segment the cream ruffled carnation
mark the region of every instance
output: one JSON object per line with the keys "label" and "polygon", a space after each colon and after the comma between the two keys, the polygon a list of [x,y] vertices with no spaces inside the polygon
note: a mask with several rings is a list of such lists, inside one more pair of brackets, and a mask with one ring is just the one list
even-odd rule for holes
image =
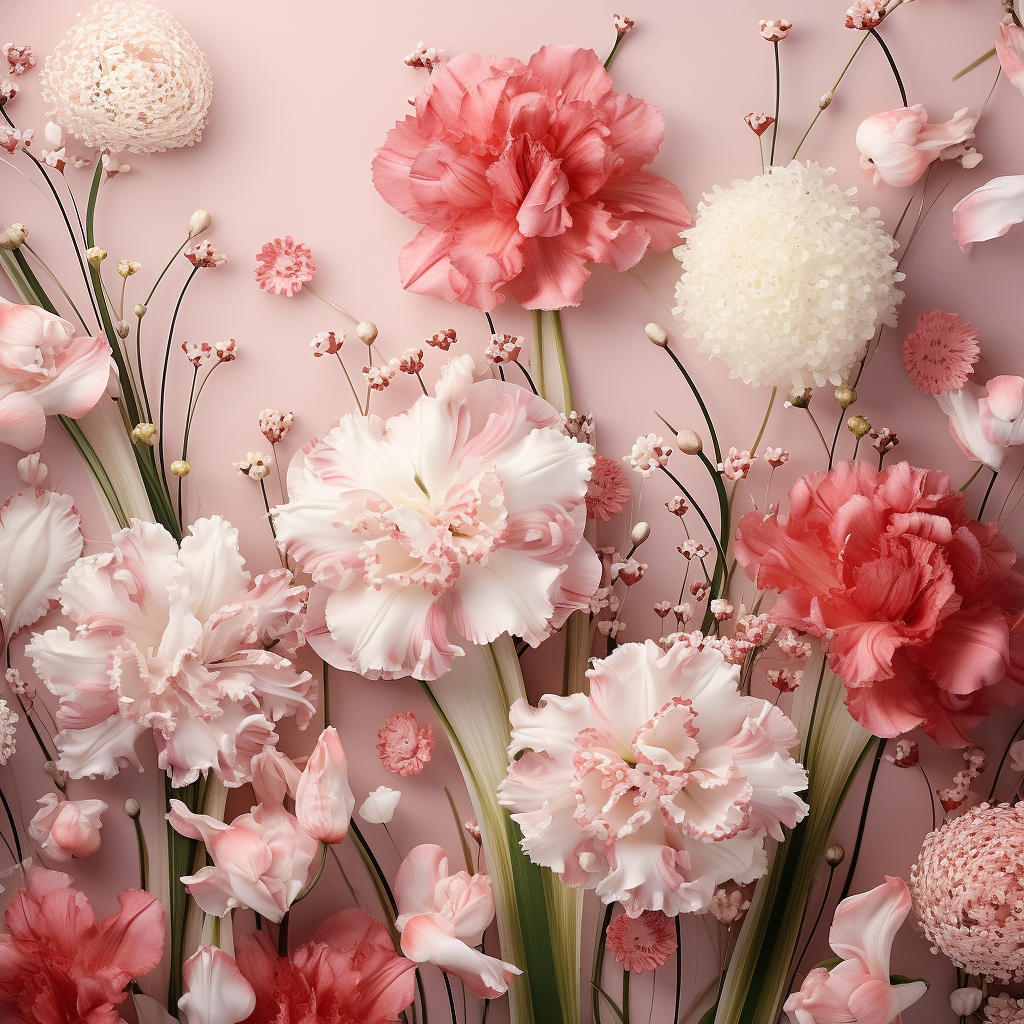
{"label": "cream ruffled carnation", "polygon": [[844,384],[881,325],[894,326],[903,293],[895,286],[903,277],[892,254],[897,245],[881,223],[877,209],[859,210],[854,189],[845,192],[831,180],[835,170],[794,163],[703,196],[694,227],[681,234],[686,243],[674,250],[683,267],[674,313],[690,326],[685,336],[698,339],[698,351],[720,358],[747,384],[800,388]]}
{"label": "cream ruffled carnation", "polygon": [[151,3],[115,1],[97,3],[67,34],[47,60],[41,77],[43,98],[55,108],[48,115],[91,148],[114,152],[152,153],[192,145],[200,140],[207,123],[212,96],[212,78],[208,61],[200,48],[169,12]]}

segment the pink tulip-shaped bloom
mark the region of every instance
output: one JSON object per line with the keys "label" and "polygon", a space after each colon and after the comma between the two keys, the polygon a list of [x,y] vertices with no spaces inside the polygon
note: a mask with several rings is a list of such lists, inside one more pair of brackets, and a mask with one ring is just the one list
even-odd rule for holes
{"label": "pink tulip-shaped bloom", "polygon": [[492,311],[508,294],[529,309],[559,308],[580,303],[590,261],[610,264],[620,271],[634,266],[649,246],[659,252],[671,247],[691,218],[677,187],[643,169],[657,154],[665,132],[664,119],[654,106],[614,90],[612,80],[594,51],[571,46],[545,45],[525,64],[514,58],[465,53],[435,67],[415,103],[415,111],[389,132],[373,163],[373,182],[385,201],[423,228],[400,254],[399,266],[406,289]]}
{"label": "pink tulip-shaped bloom", "polygon": [[861,167],[872,172],[876,187],[882,181],[898,187],[908,186],[917,182],[931,163],[942,156],[943,151],[971,139],[978,116],[966,108],[960,110],[947,122],[940,124],[928,123],[927,112],[920,103],[910,107],[903,107],[873,115],[862,122],[857,131],[856,144],[861,153]]}
{"label": "pink tulip-shaped bloom", "polygon": [[288,480],[289,503],[274,509],[278,542],[314,579],[306,638],[319,656],[332,665],[367,677],[437,679],[463,651],[448,640],[449,621],[471,643],[489,643],[506,631],[536,646],[576,608],[586,608],[600,581],[600,562],[583,537],[586,513],[585,494],[593,458],[591,447],[565,435],[555,408],[523,388],[492,379],[472,384],[472,357],[455,358],[437,387],[437,397],[421,396],[409,411],[389,419],[349,416],[305,446],[292,463]]}
{"label": "pink tulip-shaped bloom", "polygon": [[211,768],[230,787],[248,780],[252,756],[277,741],[275,722],[292,714],[304,728],[312,714],[313,679],[294,664],[301,643],[306,590],[292,585],[291,573],[280,569],[251,580],[238,548],[238,532],[220,516],[194,522],[180,547],[162,526],[137,521],[113,537],[113,550],[80,558],[60,587],[61,610],[78,626],[73,634],[62,626],[35,636],[26,649],[40,678],[61,700],[58,714],[60,767],[74,777],[100,775],[109,778],[128,763],[140,767],[134,746],[140,735],[153,730],[161,765],[177,787],[186,785]]}
{"label": "pink tulip-shaped bloom", "polygon": [[257,1005],[254,989],[241,973],[234,959],[225,951],[209,945],[203,945],[182,966],[182,976],[186,992],[178,1000],[178,1008],[186,1013],[189,1024],[239,1024],[249,1018]]}
{"label": "pink tulip-shaped bloom", "polygon": [[160,900],[146,892],[129,889],[117,896],[122,910],[97,925],[91,905],[85,895],[71,887],[71,878],[64,873],[35,869],[29,872],[28,886],[15,892],[5,912],[6,933],[0,934],[0,1020],[14,1024],[114,1024],[120,1019],[114,1007],[125,999],[127,982],[154,969],[161,960],[164,943],[164,916]]}
{"label": "pink tulip-shaped bloom", "polygon": [[995,41],[995,48],[1003,71],[1012,84],[1024,93],[1024,30],[1016,24],[1000,24],[1000,38]]}
{"label": "pink tulip-shaped bloom", "polygon": [[456,976],[475,994],[482,998],[495,998],[504,993],[513,977],[523,972],[516,967],[476,950],[496,912],[490,877],[484,873],[471,875],[464,871],[449,874],[447,854],[437,845],[425,844],[413,849],[400,867],[394,886],[399,913],[396,925],[401,934],[402,952],[415,963],[431,963]]}
{"label": "pink tulip-shaped bloom", "polygon": [[273,922],[279,922],[306,884],[310,866],[319,844],[300,827],[295,817],[278,804],[258,804],[248,813],[238,816],[229,824],[207,815],[192,812],[180,801],[171,799],[167,819],[176,831],[189,838],[202,840],[213,863],[182,879],[200,908],[210,915],[223,917],[232,909],[242,907],[251,909]]}
{"label": "pink tulip-shaped bloom", "polygon": [[885,883],[868,892],[849,897],[837,905],[830,933],[830,946],[842,961],[832,969],[815,968],[805,978],[802,987],[788,998],[784,1007],[792,1024],[842,1024],[853,1021],[859,1024],[892,1024],[906,1008],[919,1000],[928,990],[924,980],[895,984],[890,983],[890,955],[895,936],[911,909],[911,896],[903,879],[887,876]]}
{"label": "pink tulip-shaped bloom", "polygon": [[355,802],[355,797],[349,785],[347,759],[338,734],[334,727],[328,727],[322,733],[301,775],[295,795],[296,817],[301,828],[315,840],[332,845],[343,841],[347,833]]}
{"label": "pink tulip-shaped bloom", "polygon": [[64,862],[74,857],[84,857],[96,852],[100,846],[101,817],[109,806],[101,800],[59,800],[56,794],[48,793],[39,799],[40,809],[32,819],[28,827],[28,834],[38,843],[43,854],[51,861]]}
{"label": "pink tulip-shaped bloom", "polygon": [[828,663],[847,685],[847,706],[855,720],[876,736],[895,737],[920,726],[942,746],[966,746],[970,732],[994,707],[1024,704],[1024,630],[1020,629],[1024,582],[1013,547],[995,523],[982,524],[968,518],[964,494],[952,491],[946,474],[913,468],[904,462],[880,472],[867,462],[854,462],[802,478],[791,488],[789,516],[749,514],[738,523],[736,556],[759,588],[780,592],[770,615],[771,621],[827,639]]}
{"label": "pink tulip-shaped bloom", "polygon": [[782,825],[792,829],[809,809],[798,794],[807,787],[807,773],[788,753],[799,742],[795,726],[778,707],[739,692],[740,669],[712,647],[700,647],[700,633],[679,639],[667,652],[654,642],[624,644],[589,670],[590,694],[545,695],[537,709],[520,699],[511,708],[512,739],[508,775],[499,788],[499,799],[523,831],[523,848],[533,861],[558,873],[566,884],[593,889],[605,904],[621,902],[628,916],[639,917],[646,909],[672,915],[702,912],[711,906],[715,892],[725,881],[751,882],[767,871],[766,836],[783,840]]}
{"label": "pink tulip-shaped bloom", "polygon": [[414,999],[415,964],[396,954],[389,933],[382,924],[361,910],[349,909],[324,920],[311,939],[287,957],[280,957],[265,932],[242,936],[236,943],[237,966],[256,994],[256,1005],[246,1024],[252,1024],[393,1024]]}
{"label": "pink tulip-shaped bloom", "polygon": [[982,426],[982,404],[987,398],[987,388],[968,380],[960,390],[936,395],[937,404],[948,417],[950,435],[965,456],[972,461],[980,462],[990,469],[997,471],[1001,468],[1007,454],[1006,448],[989,437]]}
{"label": "pink tulip-shaped bloom", "polygon": [[36,306],[14,304],[0,297],[0,443],[10,444],[24,451],[36,451],[43,443],[46,415],[65,415],[76,419],[88,413],[104,394],[110,377],[110,347],[104,337],[77,337],[70,323]]}
{"label": "pink tulip-shaped bloom", "polygon": [[1005,447],[1016,446],[1024,443],[1024,378],[1011,375],[1001,375],[989,380],[985,386],[986,396],[979,401],[979,419],[982,432],[987,440]]}

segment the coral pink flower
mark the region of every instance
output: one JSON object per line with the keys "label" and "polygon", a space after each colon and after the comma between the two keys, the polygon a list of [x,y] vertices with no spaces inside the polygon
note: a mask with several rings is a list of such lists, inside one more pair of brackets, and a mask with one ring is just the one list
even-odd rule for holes
{"label": "coral pink flower", "polygon": [[1000,38],[995,41],[995,48],[1003,71],[1012,84],[1024,93],[1024,29],[1015,24],[1001,24],[1000,29]]}
{"label": "coral pink flower", "polygon": [[415,988],[415,964],[396,954],[387,928],[361,910],[350,909],[324,920],[310,941],[299,947],[290,957],[280,957],[264,931],[241,937],[236,941],[236,960],[239,970],[255,992],[256,1006],[246,1024],[337,1024],[342,1021],[357,1024],[392,1024],[413,1000]]}
{"label": "coral pink flower", "polygon": [[36,306],[14,304],[0,297],[0,443],[10,444],[24,451],[35,451],[42,445],[47,415],[64,415],[77,419],[90,411],[104,394],[110,377],[110,347],[104,337],[77,337],[70,323]]}
{"label": "coral pink flower", "polygon": [[414,714],[407,712],[391,715],[378,732],[376,748],[381,761],[387,770],[405,776],[420,774],[430,759],[434,745],[433,730],[430,725],[420,727]]}
{"label": "coral pink flower", "polygon": [[994,178],[962,199],[953,209],[953,237],[964,252],[969,252],[975,242],[990,240],[1003,235],[1014,225],[1024,221],[1024,174]]}
{"label": "coral pink flower", "polygon": [[84,857],[96,852],[100,846],[101,817],[109,807],[102,800],[60,801],[56,794],[48,793],[38,800],[40,808],[29,824],[28,833],[40,846],[41,850],[49,860],[57,862],[69,861],[73,857]]}
{"label": "coral pink flower", "polygon": [[470,642],[483,644],[508,631],[536,646],[575,609],[586,607],[600,580],[600,562],[582,537],[585,514],[584,495],[593,460],[592,449],[564,435],[556,410],[524,388],[491,379],[473,385],[471,356],[454,359],[437,387],[437,397],[421,396],[408,412],[386,420],[349,415],[298,452],[288,474],[289,503],[274,509],[278,541],[314,579],[306,636],[314,650],[330,664],[369,677],[437,679],[463,651],[448,640],[448,621]]}
{"label": "coral pink flower", "polygon": [[906,336],[903,345],[903,360],[911,381],[919,391],[933,396],[962,389],[980,355],[980,348],[977,342],[979,332],[967,323],[961,323],[956,314],[936,310],[920,315],[913,331]]}
{"label": "coral pink flower", "polygon": [[792,828],[808,811],[797,793],[807,787],[806,771],[788,755],[798,736],[792,722],[770,702],[739,694],[740,669],[715,649],[699,649],[703,636],[679,639],[666,654],[655,642],[625,644],[589,669],[590,695],[545,696],[537,709],[520,699],[511,707],[511,763],[498,798],[523,831],[523,847],[532,860],[557,872],[566,884],[594,889],[604,903],[621,902],[631,917],[653,909],[672,915],[707,910],[716,888],[729,879],[745,884],[761,876],[767,869],[765,837],[783,838],[782,825]]}
{"label": "coral pink flower", "polygon": [[72,878],[62,873],[37,869],[30,871],[27,888],[17,890],[5,911],[6,933],[0,935],[0,1020],[14,1024],[114,1024],[120,1019],[114,1007],[125,999],[127,982],[154,969],[161,960],[164,942],[164,916],[160,901],[146,892],[129,889],[117,896],[122,909],[97,926],[92,908],[85,895],[71,887]]}
{"label": "coral pink flower", "polygon": [[213,863],[203,867],[194,875],[181,878],[196,902],[207,913],[221,918],[236,907],[248,907],[273,922],[279,922],[305,885],[310,866],[319,844],[299,826],[297,819],[279,804],[259,804],[248,813],[238,816],[229,824],[207,815],[191,812],[181,801],[171,800],[167,819],[176,831],[189,838],[202,840]]}
{"label": "coral pink flower", "polygon": [[295,814],[301,828],[315,840],[332,845],[342,842],[346,836],[355,802],[355,798],[349,785],[347,759],[338,734],[334,727],[328,727],[322,733],[300,777],[295,794]]}
{"label": "coral pink flower", "polygon": [[289,234],[284,239],[278,238],[264,244],[260,252],[256,254],[257,264],[254,277],[262,290],[285,295],[289,297],[301,290],[302,286],[312,280],[316,269],[312,261],[312,253],[309,247],[295,241]]}
{"label": "coral pink flower", "polygon": [[920,103],[873,115],[863,121],[857,131],[856,144],[861,153],[861,168],[873,172],[875,186],[884,181],[893,186],[908,186],[917,182],[931,163],[942,156],[943,151],[974,137],[973,130],[979,117],[966,108],[957,111],[949,121],[941,124],[930,124],[927,119],[927,112]]}
{"label": "coral pink flower", "polygon": [[620,272],[636,264],[649,246],[659,252],[675,244],[678,231],[690,224],[690,216],[676,186],[642,169],[655,158],[664,134],[664,119],[655,107],[613,89],[613,81],[594,52],[571,46],[546,45],[525,64],[514,58],[465,52],[433,70],[410,115],[389,132],[373,163],[373,182],[386,202],[423,227],[398,260],[404,287],[491,311],[508,295],[529,309],[559,308],[580,303],[590,261],[612,264]]}
{"label": "coral pink flower", "polygon": [[662,967],[677,947],[677,941],[672,920],[660,911],[645,911],[638,917],[632,918],[627,914],[622,914],[611,923],[606,934],[606,947],[626,970],[637,974]]}
{"label": "coral pink flower", "polygon": [[617,462],[602,455],[596,455],[586,494],[587,517],[607,522],[624,508],[630,497],[630,491],[625,472]]}
{"label": "coral pink flower", "polygon": [[920,726],[943,746],[966,746],[969,732],[994,707],[1024,703],[1024,637],[1019,627],[1024,603],[1024,582],[1014,549],[995,523],[981,524],[966,516],[964,495],[950,490],[948,476],[899,463],[881,472],[863,461],[804,477],[790,490],[790,516],[749,514],[740,521],[736,538],[737,557],[759,587],[780,592],[770,614],[772,621],[827,639],[829,665],[847,683],[847,708],[863,727],[877,736],[894,737]]}
{"label": "coral pink flower", "polygon": [[485,874],[470,875],[463,870],[449,875],[447,856],[442,848],[426,843],[413,849],[400,867],[395,883],[395,895],[399,912],[396,925],[402,936],[401,945],[403,953],[416,963],[432,963],[459,978],[475,994],[483,998],[496,998],[505,992],[512,978],[522,972],[515,966],[484,954],[476,949],[495,914],[495,908],[490,877]]}
{"label": "coral pink flower", "polygon": [[249,1018],[257,1005],[253,988],[240,972],[235,961],[229,954],[214,946],[203,945],[182,966],[182,978],[186,989],[177,1006],[186,1013],[188,1024],[239,1024]]}
{"label": "coral pink flower", "polygon": [[831,971],[816,967],[805,978],[802,987],[788,998],[784,1007],[792,1024],[838,1024],[845,1021],[855,1021],[859,1024],[891,1024],[898,1019],[901,1012],[924,996],[928,987],[924,981],[890,984],[890,961],[892,942],[911,909],[911,896],[903,879],[887,876],[885,883],[872,890],[843,900],[836,909],[829,939],[833,951],[842,959]]}

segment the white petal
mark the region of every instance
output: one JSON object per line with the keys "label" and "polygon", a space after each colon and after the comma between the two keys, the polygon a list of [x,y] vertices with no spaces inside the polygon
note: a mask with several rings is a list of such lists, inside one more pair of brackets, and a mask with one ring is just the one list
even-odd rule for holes
{"label": "white petal", "polygon": [[239,1024],[253,1013],[257,1001],[253,988],[240,972],[233,958],[223,950],[203,945],[181,968],[187,992],[179,999],[178,1007],[187,1014],[189,1024]]}
{"label": "white petal", "polygon": [[204,621],[217,610],[241,597],[249,586],[250,578],[238,548],[238,531],[219,515],[199,520],[190,527],[189,533],[182,541],[178,558],[180,562],[189,572],[184,584],[185,598],[190,609],[199,621]]}
{"label": "white petal", "polygon": [[969,251],[973,243],[998,237],[1006,233],[1010,227],[1024,221],[1024,175],[996,177],[961,200],[953,209],[953,236],[964,252]]}
{"label": "white petal", "polygon": [[369,823],[376,824],[388,823],[392,818],[399,802],[401,795],[400,791],[381,786],[370,793],[359,809],[360,816]]}

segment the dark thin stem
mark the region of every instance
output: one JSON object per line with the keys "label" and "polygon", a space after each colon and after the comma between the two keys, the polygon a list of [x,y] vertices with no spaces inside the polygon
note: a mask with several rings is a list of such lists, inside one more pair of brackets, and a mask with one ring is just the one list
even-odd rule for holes
{"label": "dark thin stem", "polygon": [[181,244],[167,263],[156,280],[147,296],[144,305],[148,306],[153,297],[157,288],[177,257],[188,243],[191,239],[187,239]]}
{"label": "dark thin stem", "polygon": [[448,998],[451,1016],[452,1024],[458,1024],[457,1014],[452,990],[448,976],[446,972],[442,970],[442,976],[444,980]]}
{"label": "dark thin stem", "polygon": [[725,563],[726,557],[724,550],[713,527],[711,525],[705,514],[692,495],[682,484],[674,474],[665,467],[660,467],[665,474],[674,482],[697,512],[707,528],[716,547],[719,558]]}
{"label": "dark thin stem", "polygon": [[1024,729],[1024,722],[1023,720],[1014,733],[1002,756],[996,771],[988,798],[990,804],[994,798],[1000,775],[1012,747]]}
{"label": "dark thin stem", "polygon": [[979,521],[983,515],[994,486],[998,474],[998,470],[993,470],[991,479],[981,504],[978,515]]}
{"label": "dark thin stem", "polygon": [[839,899],[840,903],[848,896],[852,885],[861,849],[872,796],[878,772],[887,742],[885,738],[879,738],[877,747],[868,782],[856,839],[851,858],[849,870]]}
{"label": "dark thin stem", "polygon": [[276,530],[265,485],[265,479],[260,479],[259,483],[269,525],[275,541],[277,540]]}
{"label": "dark thin stem", "polygon": [[520,361],[516,360],[516,364],[524,375],[532,391],[537,396],[539,393],[530,374]]}
{"label": "dark thin stem", "polygon": [[631,973],[628,969],[624,969],[622,976],[622,1020],[623,1024],[629,1024],[630,1018],[630,981]]}
{"label": "dark thin stem", "polygon": [[288,957],[288,939],[290,912],[286,911],[279,925],[278,948],[279,956],[284,957]]}
{"label": "dark thin stem", "polygon": [[24,858],[17,827],[12,811],[1,786],[0,789],[0,801],[2,801],[4,809],[11,827],[17,854],[18,863],[21,864],[24,860]]}
{"label": "dark thin stem", "polygon": [[136,836],[139,863],[140,889],[144,891],[147,890],[149,867],[148,850],[143,830],[141,824],[141,813],[132,815]]}
{"label": "dark thin stem", "polygon": [[[182,461],[187,461],[187,450],[189,434],[195,399],[196,384],[198,376],[198,366],[194,366],[194,370],[187,407],[186,421],[183,433],[182,452]],[[182,477],[177,478],[177,509],[179,522],[183,522],[182,507]]]}
{"label": "dark thin stem", "polygon": [[496,336],[497,332],[492,318],[489,312],[483,311],[487,321],[490,333],[492,336]]}
{"label": "dark thin stem", "polygon": [[600,987],[603,980],[603,964],[604,960],[606,936],[608,928],[611,922],[614,906],[609,904],[606,908],[595,950],[595,958],[592,973],[592,1009],[594,1024],[601,1024],[601,1012]]}
{"label": "dark thin stem", "polygon": [[835,866],[829,864],[829,874],[825,890],[817,916],[802,951],[797,959],[793,963],[793,978],[795,978],[799,970],[800,965],[806,956],[814,935],[819,925],[828,900],[835,873]]}
{"label": "dark thin stem", "polygon": [[774,48],[775,72],[775,118],[773,126],[773,133],[769,161],[769,167],[773,166],[775,156],[778,133],[780,109],[781,80],[779,43],[776,39],[773,44]]}
{"label": "dark thin stem", "polygon": [[692,378],[680,360],[669,347],[665,345],[665,349],[685,379],[699,406],[710,433],[715,453],[716,461],[720,463],[722,459],[720,446],[710,413],[703,399]]}
{"label": "dark thin stem", "polygon": [[170,354],[175,326],[182,302],[189,285],[197,272],[199,268],[194,266],[184,285],[176,303],[168,334],[162,366],[159,403],[158,446],[160,469],[166,482],[166,467],[164,451],[165,396]]}
{"label": "dark thin stem", "polygon": [[672,1020],[674,1024],[679,1020],[682,984],[682,939],[680,918],[677,914],[674,920],[677,944],[675,960],[676,962],[675,1005],[674,1014]]}
{"label": "dark thin stem", "polygon": [[937,822],[935,804],[935,794],[933,790],[928,776],[922,764],[918,761],[918,766],[925,781],[929,797],[929,803],[931,812],[932,824],[932,832],[937,828]]}
{"label": "dark thin stem", "polygon": [[428,390],[422,378],[421,374],[417,371],[415,375],[421,387],[423,394],[425,395],[429,394]]}
{"label": "dark thin stem", "polygon": [[617,33],[616,39],[604,63],[604,67],[606,71],[609,70],[612,63],[622,42],[625,37],[626,33],[622,32],[623,33]]}
{"label": "dark thin stem", "polygon": [[870,28],[870,34],[877,40],[889,62],[896,80],[901,96],[904,108],[908,106],[908,99],[906,91],[896,63],[891,52],[879,33],[876,28]]}
{"label": "dark thin stem", "polygon": [[505,383],[506,380],[503,367],[501,364],[498,364],[498,369],[500,380]]}

